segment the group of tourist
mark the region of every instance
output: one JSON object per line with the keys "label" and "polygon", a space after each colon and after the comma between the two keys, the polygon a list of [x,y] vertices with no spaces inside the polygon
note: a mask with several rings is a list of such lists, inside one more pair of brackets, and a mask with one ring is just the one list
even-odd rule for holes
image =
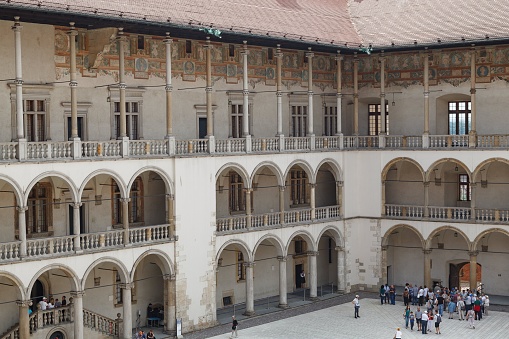
{"label": "group of tourist", "polygon": [[44,311],[44,310],[62,307],[67,305],[67,301],[65,296],[62,296],[62,300],[60,302],[58,298],[54,299],[55,298],[51,298],[48,300],[45,296],[39,303],[39,309]]}

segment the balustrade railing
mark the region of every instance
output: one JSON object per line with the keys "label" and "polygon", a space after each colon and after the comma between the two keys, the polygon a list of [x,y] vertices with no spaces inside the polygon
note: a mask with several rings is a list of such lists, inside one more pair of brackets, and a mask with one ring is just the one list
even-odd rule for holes
{"label": "balustrade railing", "polygon": [[5,160],[15,160],[17,157],[17,145],[19,144],[12,142],[8,143],[0,143],[0,161]]}
{"label": "balustrade railing", "polygon": [[402,136],[388,135],[386,136],[385,137],[386,143],[385,147],[388,148],[394,149],[409,148],[421,148],[422,146],[422,136]]}
{"label": "balustrade railing", "polygon": [[475,216],[477,221],[486,222],[498,222],[505,223],[509,222],[509,210],[499,209],[490,209],[476,208],[475,211]]}
{"label": "balustrade railing", "polygon": [[379,146],[379,137],[377,136],[358,136],[358,142],[357,147],[362,148],[378,148]]}
{"label": "balustrade railing", "polygon": [[151,226],[143,227],[134,227],[129,229],[130,244],[135,244],[165,240],[170,238],[170,227],[169,223],[164,225]]}
{"label": "balustrade railing", "polygon": [[[50,326],[54,326],[63,323],[68,323],[74,321],[74,308],[72,304],[69,305],[51,309],[43,310],[39,310],[34,314],[38,321],[33,321],[34,327],[31,326],[30,331],[33,333],[38,329]],[[29,322],[30,326],[32,324]]]}
{"label": "balustrade railing", "polygon": [[165,140],[129,140],[129,156],[140,156],[161,155],[168,155],[168,142]]}
{"label": "balustrade railing", "polygon": [[30,257],[44,256],[49,255],[66,253],[74,251],[73,240],[74,236],[64,236],[62,237],[55,237],[47,238],[33,239],[27,240],[27,256]]}
{"label": "balustrade railing", "polygon": [[262,227],[279,225],[280,223],[280,219],[281,213],[277,212],[272,212],[274,213],[269,213],[257,215],[252,215],[251,226],[251,227],[255,228]]}
{"label": "balustrade railing", "polygon": [[228,218],[220,218],[216,220],[216,230],[219,232],[234,231],[239,230],[243,230],[247,228],[247,218],[246,214],[241,216],[237,216]]}
{"label": "balustrade railing", "polygon": [[19,241],[14,241],[16,242],[0,243],[0,260],[4,261],[13,260],[19,259],[20,255],[20,250],[21,242]]}
{"label": "balustrade railing", "polygon": [[280,151],[279,142],[279,138],[273,137],[275,138],[253,138],[252,141],[252,151],[255,152],[278,152]]}
{"label": "balustrade railing", "polygon": [[340,149],[340,140],[339,136],[317,136],[319,137],[315,137],[315,149]]}
{"label": "balustrade railing", "polygon": [[121,140],[112,140],[108,141],[81,141],[82,158],[103,157],[119,157],[122,155],[121,148]]}
{"label": "balustrade railing", "polygon": [[195,154],[205,154],[209,152],[208,145],[209,139],[193,139],[189,140],[176,140],[176,155]]}
{"label": "balustrade railing", "polygon": [[434,219],[462,220],[469,220],[471,217],[471,208],[451,207],[446,207],[428,206],[429,214],[429,218]]}
{"label": "balustrade railing", "polygon": [[310,140],[312,139],[309,137],[292,137],[288,138],[284,138],[284,147],[285,151],[306,151],[311,149]]}
{"label": "balustrade railing", "polygon": [[480,148],[509,148],[509,135],[478,135],[477,138],[477,147]]}
{"label": "balustrade railing", "polygon": [[430,148],[447,148],[452,147],[465,148],[469,148],[469,135],[430,135],[429,138]]}
{"label": "balustrade railing", "polygon": [[230,138],[228,139],[217,139],[215,142],[215,149],[216,153],[242,153],[246,152],[246,139],[244,138]]}
{"label": "balustrade railing", "polygon": [[118,337],[119,333],[119,322],[113,319],[105,317],[89,310],[83,309],[83,326],[92,329],[103,334],[115,337]]}

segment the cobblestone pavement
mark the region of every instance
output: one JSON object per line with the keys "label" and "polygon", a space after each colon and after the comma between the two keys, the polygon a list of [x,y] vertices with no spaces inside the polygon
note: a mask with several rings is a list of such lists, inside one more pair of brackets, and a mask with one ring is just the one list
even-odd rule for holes
{"label": "cobblestone pavement", "polygon": [[[239,338],[346,338],[350,339],[365,338],[393,338],[396,327],[403,327],[403,339],[421,337],[421,333],[404,329],[404,321],[402,316],[404,308],[402,301],[397,301],[397,305],[381,305],[375,294],[367,292],[357,292],[361,297],[361,318],[357,319],[353,318],[353,307],[350,302],[353,298],[353,294],[348,294],[280,311],[244,319],[239,321]],[[501,312],[509,312],[509,306],[500,306],[492,305],[490,309],[490,314],[481,321],[476,323],[476,329],[469,329],[466,321],[458,321],[457,314],[454,320],[448,319],[445,313],[441,327],[442,337],[453,338],[460,338],[471,335],[481,338],[504,338],[509,337],[509,322],[507,322],[507,314]],[[231,324],[225,324],[201,331],[185,334],[184,338],[195,339],[207,338],[220,339],[225,339],[229,337],[231,332]],[[415,311],[415,307],[411,308]]]}

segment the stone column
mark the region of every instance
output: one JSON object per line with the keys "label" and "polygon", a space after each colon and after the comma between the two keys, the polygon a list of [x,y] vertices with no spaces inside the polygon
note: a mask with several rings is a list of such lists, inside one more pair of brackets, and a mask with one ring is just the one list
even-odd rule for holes
{"label": "stone column", "polygon": [[317,296],[317,258],[318,252],[316,251],[310,251],[308,252],[307,253],[308,257],[309,269],[309,275],[308,273],[309,278],[310,294],[310,299],[314,301],[318,299]]}
{"label": "stone column", "polygon": [[469,148],[476,148],[476,90],[475,85],[476,87],[476,52],[473,44],[472,43],[471,60],[471,87],[470,91],[471,95],[471,124],[469,134]]}
{"label": "stone column", "polygon": [[281,51],[280,45],[278,43],[276,50],[276,55],[275,53],[276,61],[276,82],[277,112],[277,132],[276,136],[282,136],[283,134],[282,101],[282,90],[281,92],[282,84],[282,60],[283,54]]}
{"label": "stone column", "polygon": [[313,220],[315,219],[316,209],[315,204],[316,199],[315,195],[316,187],[316,183],[310,183],[310,201],[311,215],[311,219]]}
{"label": "stone column", "polygon": [[247,188],[245,191],[246,198],[245,196],[246,206],[247,224],[246,226],[248,230],[251,226],[252,212],[251,194],[252,190],[251,188]]}
{"label": "stone column", "polygon": [[344,248],[340,246],[335,246],[335,250],[337,254],[337,292],[342,294],[346,292],[345,268],[345,253]]}
{"label": "stone column", "polygon": [[25,140],[23,117],[23,93],[22,88],[23,84],[22,75],[22,65],[21,42],[21,33],[22,27],[20,23],[20,17],[16,15],[14,25],[11,27],[14,33],[15,43],[15,74],[16,96],[16,122],[17,140]]}
{"label": "stone column", "polygon": [[70,30],[68,33],[70,41],[70,81],[69,85],[71,89],[71,140],[78,139],[78,130],[77,107],[77,84],[76,77],[77,79],[76,70],[76,43],[75,38],[78,34],[74,26],[74,22],[70,22]]}
{"label": "stone column", "polygon": [[[314,53],[311,52],[311,47],[309,47],[307,52],[306,57],[308,61],[308,136],[314,136],[314,128],[313,97],[314,93],[313,92],[313,69],[312,64]],[[311,144],[314,145],[314,143]]]}
{"label": "stone column", "polygon": [[212,87],[211,64],[211,50],[212,46],[210,42],[210,37],[206,37],[206,43],[204,46],[206,57],[206,89],[205,87],[206,95],[206,101],[207,123],[207,138],[213,137],[214,132],[213,129],[212,101]]}
{"label": "stone column", "polygon": [[479,252],[480,251],[469,251],[468,253],[470,257],[470,274],[469,279],[470,285],[470,289],[474,291],[477,287],[477,256]]}
{"label": "stone column", "polygon": [[381,201],[382,202],[381,207],[381,216],[384,217],[386,216],[386,205],[385,207],[386,201],[386,193],[385,180],[382,180]]}
{"label": "stone column", "polygon": [[337,194],[336,200],[337,204],[339,207],[340,213],[340,217],[343,217],[344,213],[343,208],[342,198],[343,194],[343,181],[336,181],[336,196]]}
{"label": "stone column", "polygon": [[253,278],[254,262],[245,262],[243,265],[245,266],[246,272],[246,309],[244,315],[249,316],[251,316],[255,314],[254,307],[254,283]]}
{"label": "stone column", "polygon": [[[337,64],[336,81],[337,89],[336,100],[337,110],[336,135],[341,136],[342,134],[342,66],[343,56],[340,56],[340,52],[338,49],[336,59]],[[343,142],[340,143],[340,148],[343,148]]]}
{"label": "stone column", "polygon": [[29,208],[25,206],[19,206],[17,207],[18,215],[18,228],[20,243],[21,241],[20,248],[20,252],[19,254],[21,258],[23,258],[27,256],[27,238],[26,217],[26,212]]}
{"label": "stone column", "polygon": [[243,125],[243,129],[242,136],[245,137],[249,135],[249,99],[248,76],[248,54],[247,41],[243,41],[243,49],[241,53],[243,62]]}
{"label": "stone column", "polygon": [[422,138],[423,148],[429,148],[429,93],[430,95],[429,88],[429,54],[426,46],[423,56],[423,60],[424,70],[423,74],[424,90],[424,130]]}
{"label": "stone column", "polygon": [[380,108],[381,130],[379,134],[379,148],[385,148],[385,136],[387,135],[386,116],[385,93],[385,64],[386,58],[382,49],[380,59],[380,103],[381,107]]}
{"label": "stone column", "polygon": [[130,244],[130,240],[129,219],[129,206],[130,198],[121,198],[119,199],[122,204],[122,214],[124,233],[124,246],[128,246]]}
{"label": "stone column", "polygon": [[119,46],[119,79],[120,109],[120,138],[127,138],[126,101],[126,93],[125,74],[125,53],[124,49],[126,40],[124,35],[123,28],[118,28],[118,36],[117,38]]}
{"label": "stone column", "polygon": [[28,309],[31,302],[31,300],[17,300],[16,302],[18,306],[19,316],[19,339],[30,339],[30,331],[29,318]]}
{"label": "stone column", "polygon": [[172,69],[171,46],[173,41],[170,37],[170,33],[166,33],[166,39],[163,41],[166,47],[166,83],[165,87],[166,95],[166,137],[169,138],[173,135],[172,106],[172,89],[173,91],[172,82]]}
{"label": "stone column", "polygon": [[425,249],[423,250],[424,256],[424,283],[427,287],[431,289],[432,288],[431,273],[431,256],[432,250],[430,249]]}
{"label": "stone column", "polygon": [[73,203],[71,204],[73,208],[73,230],[74,240],[73,238],[74,246],[74,251],[77,252],[81,252],[80,232],[81,230],[80,209],[83,203],[79,202],[77,203]]}
{"label": "stone column", "polygon": [[288,308],[287,299],[287,276],[286,268],[287,258],[284,256],[278,256],[277,258],[279,262],[279,303],[278,307],[283,308]]}
{"label": "stone column", "polygon": [[472,183],[470,184],[471,192],[471,202],[470,200],[471,208],[471,214],[470,219],[475,221],[476,219],[476,199],[477,185],[476,183]]}
{"label": "stone column", "polygon": [[381,280],[380,284],[386,284],[388,283],[387,268],[387,254],[388,246],[386,245],[382,245],[381,248]]}
{"label": "stone column", "polygon": [[123,321],[123,339],[131,339],[133,335],[132,328],[132,296],[131,294],[132,284],[121,284],[122,291],[122,295],[123,315],[124,320]]}
{"label": "stone column", "polygon": [[359,61],[356,52],[354,52],[354,64],[353,62],[354,70],[353,68],[354,76],[354,87],[353,91],[354,91],[353,95],[354,101],[354,135],[357,136],[359,135],[359,119],[358,115],[359,111],[358,112],[359,107],[359,103],[358,82],[358,65]]}
{"label": "stone column", "polygon": [[279,186],[279,203],[280,219],[280,223],[282,226],[285,222],[284,214],[285,208],[285,195],[284,197],[285,186]]}
{"label": "stone column", "polygon": [[425,181],[424,184],[424,217],[429,217],[429,189],[430,183],[429,181]]}
{"label": "stone column", "polygon": [[175,337],[176,333],[176,302],[175,279],[175,275],[163,275],[164,283],[164,307],[165,315],[164,313],[165,323],[165,332],[171,336],[169,337]]}
{"label": "stone column", "polygon": [[170,226],[170,236],[175,236],[175,229],[174,208],[174,195],[172,194],[166,194],[167,204],[167,222]]}
{"label": "stone column", "polygon": [[84,333],[83,310],[83,301],[84,291],[71,291],[71,295],[73,299],[74,315],[74,339],[84,339]]}

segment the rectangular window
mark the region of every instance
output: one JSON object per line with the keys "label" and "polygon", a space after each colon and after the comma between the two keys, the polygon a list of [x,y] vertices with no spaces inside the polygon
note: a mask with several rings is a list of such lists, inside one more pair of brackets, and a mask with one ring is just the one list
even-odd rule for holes
{"label": "rectangular window", "polygon": [[[126,102],[126,132],[128,137],[132,140],[138,140],[140,137],[140,102]],[[120,128],[120,102],[114,102],[114,119],[115,127],[114,125],[115,134],[114,138],[119,138],[121,133]]]}
{"label": "rectangular window", "polygon": [[291,122],[290,131],[291,137],[303,137],[307,135],[307,115],[308,107],[303,105],[291,105]]}
{"label": "rectangular window", "polygon": [[192,52],[192,44],[191,40],[186,40],[185,43],[185,50],[186,54],[191,54]]}
{"label": "rectangular window", "polygon": [[274,56],[273,49],[274,48],[268,48],[268,60],[271,61],[272,61]]}
{"label": "rectangular window", "polygon": [[235,212],[245,211],[246,206],[245,205],[245,194],[244,185],[241,176],[233,171],[229,173],[229,182],[230,180],[229,189],[229,201],[230,213]]}
{"label": "rectangular window", "polygon": [[237,273],[236,271],[237,277],[237,281],[244,281],[246,278],[246,269],[244,265],[244,260],[243,253],[239,251],[237,253],[237,264],[236,262],[237,268]]}
{"label": "rectangular window", "polygon": [[291,196],[292,206],[301,205],[307,204],[307,198],[308,180],[306,172],[302,170],[291,170]]}
{"label": "rectangular window", "polygon": [[48,232],[51,221],[51,209],[52,205],[51,192],[51,183],[37,183],[30,192],[27,204],[28,209],[25,216],[26,220],[27,234],[31,234],[44,233]]}
{"label": "rectangular window", "polygon": [[229,44],[229,57],[232,57],[232,59],[235,55],[235,45],[231,44]]}
{"label": "rectangular window", "polygon": [[458,200],[461,201],[470,201],[471,199],[471,188],[469,182],[469,178],[467,174],[459,174],[458,177],[459,196]]}
{"label": "rectangular window", "polygon": [[[378,135],[382,132],[381,119],[381,104],[368,104],[368,122],[369,126],[368,127],[370,136],[374,136]],[[389,134],[389,107],[390,106],[386,105],[386,133]]]}
{"label": "rectangular window", "polygon": [[324,129],[323,134],[326,136],[332,136],[336,134],[337,128],[337,107],[333,106],[324,106]]}
{"label": "rectangular window", "polygon": [[471,101],[460,101],[458,102],[449,102],[448,107],[448,123],[449,135],[464,135],[469,133],[471,125]]}
{"label": "rectangular window", "polygon": [[300,239],[296,239],[294,244],[295,248],[295,254],[304,254],[307,250],[306,246],[306,242],[304,240]]}
{"label": "rectangular window", "polygon": [[145,48],[145,41],[144,36],[140,35],[139,37],[138,35],[137,46],[138,44],[137,48],[140,50],[146,49]]}
{"label": "rectangular window", "polygon": [[26,130],[25,133],[27,141],[46,141],[46,107],[45,100],[24,100],[24,110],[25,126]]}
{"label": "rectangular window", "polygon": [[114,272],[115,276],[115,299],[116,297],[115,304],[117,305],[121,305],[123,302],[122,288],[120,275],[117,270]]}
{"label": "rectangular window", "polygon": [[[144,219],[144,212],[143,214],[144,207],[143,184],[141,177],[138,177],[133,183],[131,187],[130,195],[130,199],[128,204],[129,218],[129,223],[136,224],[143,223]],[[112,225],[119,225],[123,224],[123,213],[120,190],[113,178],[111,183],[112,189]]]}
{"label": "rectangular window", "polygon": [[231,130],[232,128],[231,134],[232,138],[242,138],[243,124],[243,105],[241,104],[232,104],[231,107]]}

